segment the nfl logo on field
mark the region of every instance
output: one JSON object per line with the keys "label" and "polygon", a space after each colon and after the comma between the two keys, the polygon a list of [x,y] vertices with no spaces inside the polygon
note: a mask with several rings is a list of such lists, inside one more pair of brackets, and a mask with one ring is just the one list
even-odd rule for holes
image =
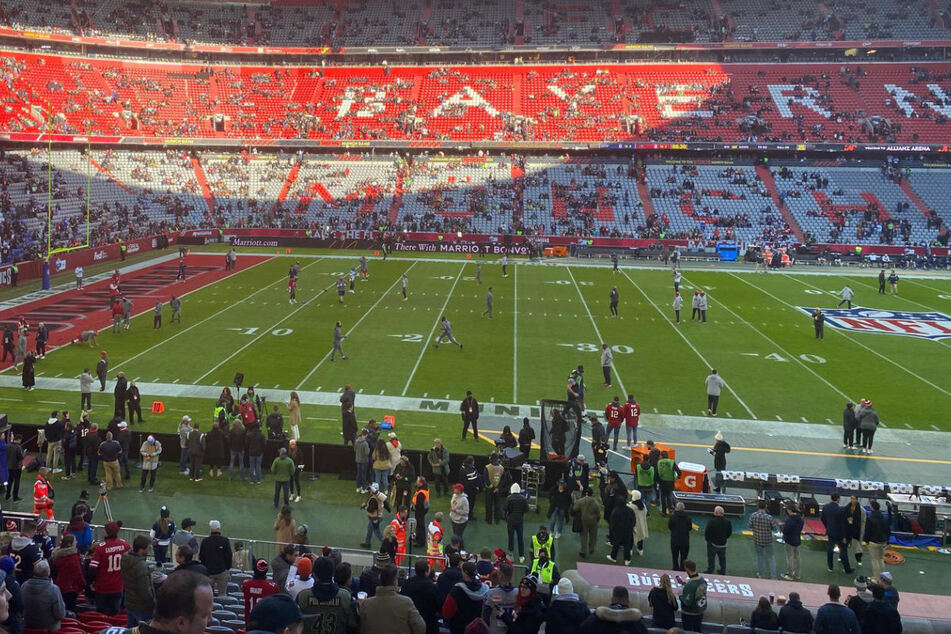
{"label": "nfl logo on field", "polygon": [[[863,308],[841,309],[823,309],[826,320],[826,324],[837,329],[855,332],[886,334],[915,337],[936,340],[951,337],[951,317],[939,312],[908,312]],[[798,307],[804,312],[811,315],[814,309],[806,307]]]}

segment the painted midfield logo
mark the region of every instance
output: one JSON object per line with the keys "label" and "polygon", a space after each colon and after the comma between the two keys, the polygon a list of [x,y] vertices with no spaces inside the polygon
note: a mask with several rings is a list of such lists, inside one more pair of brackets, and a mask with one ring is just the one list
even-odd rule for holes
{"label": "painted midfield logo", "polygon": [[[823,309],[827,325],[842,330],[908,336],[936,340],[951,337],[951,317],[939,312],[910,312],[883,310],[868,308],[836,309]],[[800,310],[811,315],[814,309],[800,306]]]}

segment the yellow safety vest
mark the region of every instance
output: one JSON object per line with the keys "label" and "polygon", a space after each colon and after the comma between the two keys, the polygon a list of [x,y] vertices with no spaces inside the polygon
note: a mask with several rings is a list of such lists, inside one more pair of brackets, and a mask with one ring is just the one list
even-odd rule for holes
{"label": "yellow safety vest", "polygon": [[542,583],[551,584],[555,564],[550,559],[544,567],[538,568],[539,561],[537,558],[532,565],[531,573],[536,573]]}

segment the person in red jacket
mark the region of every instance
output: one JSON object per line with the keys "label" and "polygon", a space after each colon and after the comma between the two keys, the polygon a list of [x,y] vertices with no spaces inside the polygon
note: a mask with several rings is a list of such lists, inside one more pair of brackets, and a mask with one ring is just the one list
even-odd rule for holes
{"label": "person in red jacket", "polygon": [[95,601],[96,611],[111,616],[118,614],[124,586],[120,566],[121,556],[131,549],[130,544],[117,536],[122,523],[111,521],[105,525],[105,540],[96,545],[88,567],[90,576],[93,580],[91,585],[95,591]]}
{"label": "person in red jacket", "polygon": [[267,560],[263,559],[258,559],[255,563],[253,578],[244,581],[242,585],[242,590],[244,598],[244,605],[245,621],[250,622],[250,613],[259,601],[269,596],[276,594],[280,591],[280,587],[274,582],[267,578],[269,567]]}
{"label": "person in red jacket", "polygon": [[612,402],[607,405],[605,409],[605,416],[608,424],[607,439],[613,434],[613,448],[616,452],[620,427],[624,419],[624,409],[619,401],[619,397],[615,396]]}
{"label": "person in red jacket", "polygon": [[624,405],[624,414],[627,436],[627,447],[629,448],[637,444],[637,434],[639,422],[640,407],[633,395],[629,393],[627,401]]}
{"label": "person in red jacket", "polygon": [[111,310],[113,322],[113,334],[120,332],[124,310],[121,302],[117,296],[112,304],[112,308]]}
{"label": "person in red jacket", "polygon": [[53,520],[53,500],[54,494],[52,485],[48,482],[49,472],[46,467],[41,467],[38,473],[36,482],[34,484],[34,513],[48,520]]}
{"label": "person in red jacket", "polygon": [[76,612],[76,607],[78,594],[84,590],[86,585],[82,570],[81,559],[77,549],[76,540],[73,535],[69,534],[63,536],[59,547],[52,552],[51,558],[55,572],[54,582],[61,591],[67,612]]}

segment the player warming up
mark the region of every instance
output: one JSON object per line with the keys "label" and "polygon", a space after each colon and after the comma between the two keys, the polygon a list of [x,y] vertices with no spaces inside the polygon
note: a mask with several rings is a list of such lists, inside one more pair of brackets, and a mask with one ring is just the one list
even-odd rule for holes
{"label": "player warming up", "polygon": [[333,347],[331,352],[330,361],[335,361],[335,355],[339,353],[342,359],[348,359],[342,347],[342,342],[346,337],[342,332],[342,325],[340,321],[337,321],[334,328],[333,335]]}
{"label": "player warming up", "polygon": [[404,272],[401,279],[401,289],[403,301],[407,301],[408,297],[408,275]]}
{"label": "player warming up", "polygon": [[336,288],[338,296],[338,303],[343,304],[344,297],[347,291],[347,285],[345,280],[342,276],[338,278],[336,284]]}
{"label": "player warming up", "polygon": [[297,302],[296,296],[297,282],[297,277],[289,277],[288,282],[289,304],[296,304]]}
{"label": "player warming up", "polygon": [[453,337],[452,330],[452,324],[444,315],[441,319],[441,324],[442,330],[434,345],[437,349],[443,340],[447,338],[450,343],[457,345],[462,349],[463,345]]}

